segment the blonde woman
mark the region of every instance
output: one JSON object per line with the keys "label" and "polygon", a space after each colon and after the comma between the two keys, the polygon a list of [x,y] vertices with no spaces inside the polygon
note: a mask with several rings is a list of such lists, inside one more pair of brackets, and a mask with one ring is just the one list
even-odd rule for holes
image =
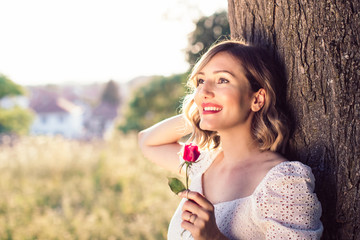
{"label": "blonde woman", "polygon": [[177,142],[184,136],[191,134],[189,141],[199,146],[202,151],[198,162],[192,165],[190,172],[191,183],[190,190],[178,194],[183,198],[173,216],[168,231],[168,239],[258,239],[320,239],[323,229],[320,219],[321,213],[321,206],[314,191],[314,177],[309,167],[299,162],[291,162],[279,154],[285,147],[288,137],[287,119],[281,109],[281,104],[278,100],[277,86],[279,82],[278,69],[266,51],[239,41],[228,40],[214,45],[204,54],[192,71],[188,84],[194,90],[185,99],[183,105],[183,114],[165,120],[139,133],[139,145],[144,155],[152,161],[168,169],[178,172],[179,156],[183,146]]}

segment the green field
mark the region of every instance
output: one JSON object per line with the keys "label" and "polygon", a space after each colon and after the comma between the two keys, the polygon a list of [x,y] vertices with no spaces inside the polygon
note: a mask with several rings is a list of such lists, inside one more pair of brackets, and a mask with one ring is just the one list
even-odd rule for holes
{"label": "green field", "polygon": [[161,169],[144,159],[136,145],[136,134],[113,137],[111,141],[102,141],[82,142],[66,140],[62,138],[40,137],[22,137],[11,144],[5,138],[0,146],[0,239],[130,239],[166,239],[167,226],[180,199],[171,192],[167,185],[167,177],[173,175]]}

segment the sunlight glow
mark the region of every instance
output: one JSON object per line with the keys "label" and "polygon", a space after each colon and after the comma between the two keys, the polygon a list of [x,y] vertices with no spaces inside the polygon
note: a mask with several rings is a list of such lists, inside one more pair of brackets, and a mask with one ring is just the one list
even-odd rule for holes
{"label": "sunlight glow", "polygon": [[50,0],[14,0],[10,1],[0,1],[0,31],[2,36],[0,40],[0,73],[4,74],[14,81],[25,85],[73,82],[88,83],[98,81],[107,81],[111,79],[124,82],[141,75],[167,75],[184,72],[189,68],[185,60],[184,50],[187,45],[187,36],[194,28],[193,22],[203,15],[209,15],[220,9],[227,9],[227,1],[211,1],[201,0],[193,1],[175,0],[131,1],[109,0],[64,0],[60,1]]}

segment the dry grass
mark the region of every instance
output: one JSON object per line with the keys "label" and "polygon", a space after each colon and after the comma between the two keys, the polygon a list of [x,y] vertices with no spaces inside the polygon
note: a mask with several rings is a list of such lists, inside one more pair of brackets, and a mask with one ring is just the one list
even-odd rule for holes
{"label": "dry grass", "polygon": [[18,139],[14,145],[3,143],[0,147],[0,239],[140,239],[166,239],[167,226],[179,200],[168,188],[166,177],[171,174],[162,170],[145,160],[137,147],[135,135],[115,136],[111,141],[86,143],[66,140],[61,138],[39,137],[25,137]]}

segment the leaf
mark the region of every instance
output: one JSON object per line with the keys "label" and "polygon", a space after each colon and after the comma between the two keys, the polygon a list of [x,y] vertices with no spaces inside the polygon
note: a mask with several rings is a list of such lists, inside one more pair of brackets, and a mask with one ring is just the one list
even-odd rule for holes
{"label": "leaf", "polygon": [[184,185],[179,179],[175,178],[169,178],[168,176],[168,184],[171,190],[176,194],[178,194],[178,193],[183,191],[186,190],[186,189]]}

